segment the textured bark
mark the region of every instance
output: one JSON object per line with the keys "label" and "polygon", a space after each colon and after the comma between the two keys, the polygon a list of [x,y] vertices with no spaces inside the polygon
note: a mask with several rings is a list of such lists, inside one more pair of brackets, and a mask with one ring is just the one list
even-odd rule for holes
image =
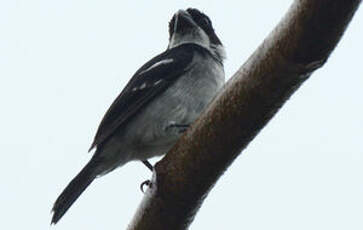
{"label": "textured bark", "polygon": [[205,112],[180,139],[170,152],[161,161],[156,164],[151,186],[146,193],[143,201],[132,222],[129,226],[130,230],[138,229],[143,230],[160,229],[187,229],[204,199],[218,179],[233,161],[274,115],[286,101],[313,72],[324,64],[342,36],[354,13],[360,4],[361,0],[296,0],[286,15],[279,24],[263,43],[231,79]]}

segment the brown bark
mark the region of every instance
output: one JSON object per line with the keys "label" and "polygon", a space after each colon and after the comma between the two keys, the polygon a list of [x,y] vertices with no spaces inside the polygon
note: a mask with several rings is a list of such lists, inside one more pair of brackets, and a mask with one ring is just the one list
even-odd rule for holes
{"label": "brown bark", "polygon": [[203,114],[182,137],[173,148],[161,161],[156,164],[151,187],[146,193],[143,201],[128,229],[149,229],[187,229],[208,193],[218,179],[233,161],[287,100],[312,73],[324,64],[342,36],[354,13],[357,9],[361,1],[357,0],[296,0],[286,15],[275,29],[225,86],[223,90]]}

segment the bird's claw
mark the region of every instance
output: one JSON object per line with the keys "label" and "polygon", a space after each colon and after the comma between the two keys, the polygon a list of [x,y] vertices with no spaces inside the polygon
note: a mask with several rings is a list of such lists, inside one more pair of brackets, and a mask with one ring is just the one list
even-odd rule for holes
{"label": "bird's claw", "polygon": [[166,129],[167,131],[173,128],[174,129],[176,129],[178,133],[183,133],[191,126],[188,124],[178,124],[174,122],[171,123],[171,124],[166,127]]}
{"label": "bird's claw", "polygon": [[144,193],[145,193],[143,188],[144,188],[145,185],[149,187],[151,186],[151,181],[149,180],[145,180],[147,181],[142,182],[140,186],[141,191]]}

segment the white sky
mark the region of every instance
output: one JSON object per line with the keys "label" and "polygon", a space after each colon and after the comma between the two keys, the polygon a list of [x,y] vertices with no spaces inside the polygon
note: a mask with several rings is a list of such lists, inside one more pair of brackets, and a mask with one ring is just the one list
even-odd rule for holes
{"label": "white sky", "polygon": [[[145,62],[166,48],[168,35],[167,26],[172,15],[179,9],[191,6],[199,8],[209,15],[227,51],[226,72],[228,79],[257,47],[283,16],[292,1],[283,0],[267,1],[180,1],[90,1],[2,0],[0,4],[0,103],[2,108],[0,118],[1,159],[0,176],[0,229],[49,229],[51,207],[59,193],[87,162],[91,155],[87,151],[103,114],[134,72]],[[280,229],[310,229],[340,229],[363,230],[363,138],[363,73],[362,69],[363,13],[361,8],[355,16],[344,37],[325,66],[311,77],[288,102],[228,170],[208,196],[190,229]],[[132,162],[94,182],[53,229],[125,229],[144,195],[139,190],[140,183],[152,176],[147,168],[137,162]]]}

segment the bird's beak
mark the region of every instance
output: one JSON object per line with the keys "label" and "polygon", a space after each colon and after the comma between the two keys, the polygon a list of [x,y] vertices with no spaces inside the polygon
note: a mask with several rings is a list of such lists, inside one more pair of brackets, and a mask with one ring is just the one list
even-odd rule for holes
{"label": "bird's beak", "polygon": [[180,32],[181,29],[186,29],[195,27],[196,25],[191,16],[187,11],[183,10],[179,10],[175,15],[174,29],[174,33],[179,32]]}

